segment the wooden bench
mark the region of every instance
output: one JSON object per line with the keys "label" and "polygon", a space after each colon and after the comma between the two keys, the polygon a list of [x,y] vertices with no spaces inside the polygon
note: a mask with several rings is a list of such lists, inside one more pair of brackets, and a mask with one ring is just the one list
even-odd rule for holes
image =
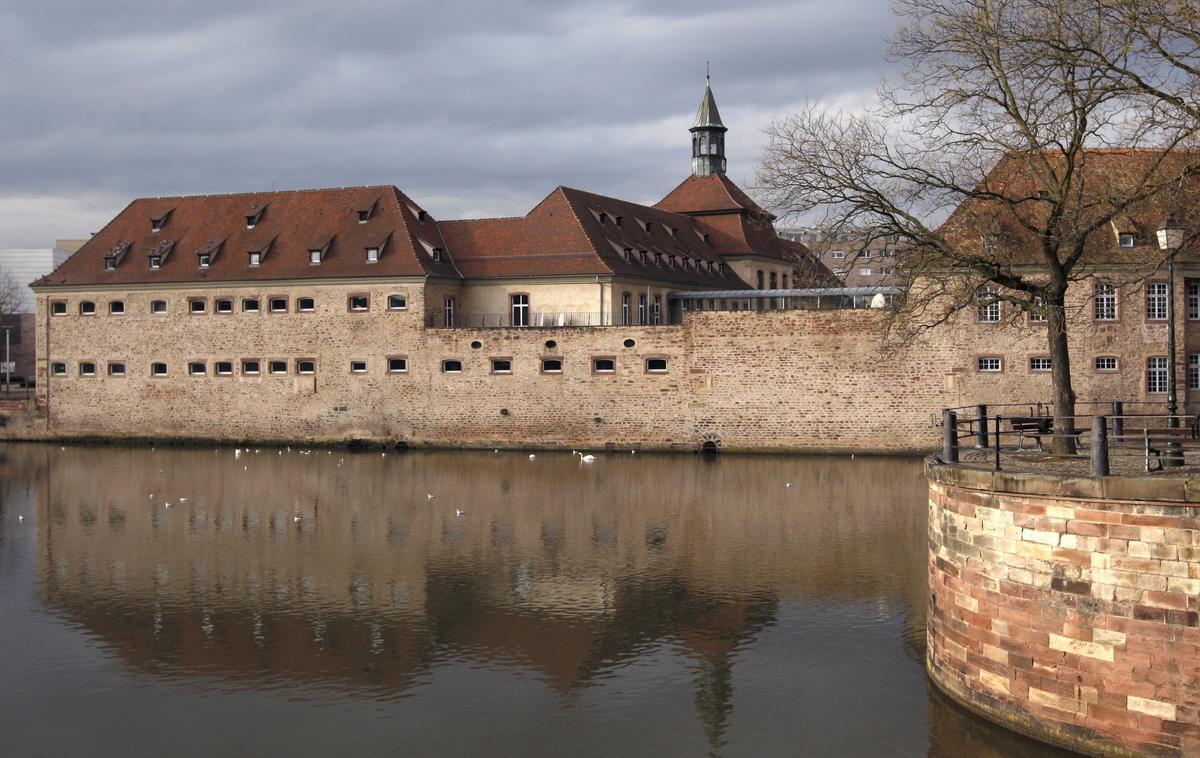
{"label": "wooden bench", "polygon": [[1143,433],[1145,449],[1145,468],[1146,472],[1162,470],[1164,453],[1169,448],[1174,445],[1180,448],[1189,447],[1193,448],[1200,447],[1200,425],[1194,423],[1188,428],[1176,428],[1172,427],[1156,428],[1144,428]]}
{"label": "wooden bench", "polygon": [[1043,449],[1041,437],[1053,434],[1053,418],[1049,416],[1028,416],[1024,417],[1013,417],[1008,419],[1011,429],[1019,434],[1018,449],[1023,451],[1025,438],[1033,438],[1037,445],[1038,451]]}

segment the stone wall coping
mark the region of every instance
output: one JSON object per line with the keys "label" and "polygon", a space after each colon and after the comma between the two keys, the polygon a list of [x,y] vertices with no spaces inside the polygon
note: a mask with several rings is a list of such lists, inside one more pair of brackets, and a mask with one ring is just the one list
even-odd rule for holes
{"label": "stone wall coping", "polygon": [[932,456],[926,458],[925,469],[927,480],[966,489],[1024,495],[1036,495],[1064,499],[1157,502],[1200,507],[1200,478],[1181,477],[1121,476],[1091,477],[1028,472],[995,471],[936,462]]}

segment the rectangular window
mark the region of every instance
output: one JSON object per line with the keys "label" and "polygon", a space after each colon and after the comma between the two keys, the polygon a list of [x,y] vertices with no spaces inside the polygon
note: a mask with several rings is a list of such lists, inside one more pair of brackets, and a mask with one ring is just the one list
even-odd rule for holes
{"label": "rectangular window", "polygon": [[860,252],[860,258],[865,259],[870,259],[872,256],[872,251],[865,249]]}
{"label": "rectangular window", "polygon": [[455,322],[455,298],[451,297],[444,297],[443,312],[444,326],[449,327],[453,327]]}
{"label": "rectangular window", "polygon": [[777,288],[778,283],[777,272],[771,272],[769,276],[769,288],[773,290]]}
{"label": "rectangular window", "polygon": [[657,325],[662,323],[662,302],[661,295],[655,295],[653,298],[652,321],[653,324]]}
{"label": "rectangular window", "polygon": [[858,270],[859,275],[864,276],[870,276],[872,272],[872,269],[868,267],[860,267]]}
{"label": "rectangular window", "polygon": [[462,363],[460,360],[452,359],[442,360],[442,373],[462,373]]}
{"label": "rectangular window", "polygon": [[96,367],[94,362],[85,361],[79,363],[79,375],[82,377],[94,377],[96,374]]}
{"label": "rectangular window", "polygon": [[622,295],[622,325],[631,325],[631,294],[625,291]]}
{"label": "rectangular window", "polygon": [[112,315],[121,315],[125,313],[125,305],[123,301],[119,300],[109,301],[109,313]]}
{"label": "rectangular window", "polygon": [[200,268],[206,268],[210,267],[211,263],[211,254],[198,254],[198,264]]}
{"label": "rectangular window", "polygon": [[269,310],[273,313],[283,313],[287,312],[288,306],[288,301],[286,297],[273,297],[269,299]]}
{"label": "rectangular window", "polygon": [[530,305],[528,294],[513,294],[510,296],[511,316],[511,325],[517,327],[529,326]]}
{"label": "rectangular window", "polygon": [[233,363],[230,361],[217,361],[214,366],[214,374],[220,376],[229,376],[233,375]]}
{"label": "rectangular window", "polygon": [[50,367],[51,375],[56,376],[65,376],[67,373],[67,367],[65,362],[53,362]]}
{"label": "rectangular window", "polygon": [[638,325],[645,325],[647,322],[647,295],[643,293],[644,294],[639,294],[638,313]]}
{"label": "rectangular window", "polygon": [[367,364],[365,360],[352,360],[350,364],[350,369],[352,373],[361,374],[365,374],[367,371]]}
{"label": "rectangular window", "polygon": [[203,362],[189,362],[188,367],[188,373],[192,376],[202,376],[206,375],[206,364]]}
{"label": "rectangular window", "polygon": [[387,369],[388,373],[402,373],[407,372],[407,360],[405,357],[397,356],[387,358]]}
{"label": "rectangular window", "polygon": [[350,311],[361,312],[367,311],[369,308],[369,297],[366,295],[353,295],[348,298],[348,306]]}
{"label": "rectangular window", "polygon": [[189,299],[189,312],[193,314],[202,314],[206,312],[206,303],[204,299]]}
{"label": "rectangular window", "polygon": [[1001,319],[1001,308],[999,298],[998,300],[999,288],[992,286],[986,286],[980,288],[978,292],[978,321],[981,323],[998,323]]}
{"label": "rectangular window", "polygon": [[562,358],[542,358],[540,362],[541,369],[541,373],[548,374],[557,374],[562,372]]}
{"label": "rectangular window", "polygon": [[835,260],[841,260],[845,258],[845,252],[840,250],[836,250],[831,252],[831,258]]}
{"label": "rectangular window", "polygon": [[262,252],[249,252],[249,267],[257,267],[261,265],[262,259]]}
{"label": "rectangular window", "polygon": [[165,314],[167,311],[167,302],[164,300],[154,300],[151,304],[151,314]]}
{"label": "rectangular window", "polygon": [[1029,368],[1031,372],[1050,372],[1052,368],[1051,358],[1047,357],[1031,357],[1029,360]]}
{"label": "rectangular window", "polygon": [[1189,390],[1200,390],[1200,354],[1188,354],[1188,367],[1187,378]]}
{"label": "rectangular window", "polygon": [[760,290],[764,289],[764,270],[757,270],[756,275],[757,286],[756,288]]}
{"label": "rectangular window", "polygon": [[1122,248],[1133,248],[1135,243],[1135,235],[1131,233],[1121,233],[1119,236],[1119,246]]}
{"label": "rectangular window", "polygon": [[511,358],[493,358],[491,361],[491,374],[512,374],[512,363]]}
{"label": "rectangular window", "polygon": [[1146,284],[1146,319],[1151,320],[1167,320],[1167,303],[1168,299],[1167,284],[1163,282],[1151,282]]}
{"label": "rectangular window", "polygon": [[126,373],[125,364],[122,362],[110,362],[107,369],[109,377],[124,377]]}
{"label": "rectangular window", "polygon": [[645,360],[645,373],[666,373],[668,370],[668,363],[666,358],[658,357],[652,357]]}
{"label": "rectangular window", "polygon": [[258,298],[244,298],[242,302],[242,312],[251,312],[255,313],[259,312],[260,304]]}
{"label": "rectangular window", "polygon": [[233,313],[233,301],[230,299],[219,299],[215,301],[215,309],[216,313],[224,314]]}
{"label": "rectangular window", "polygon": [[287,362],[282,360],[274,360],[269,361],[268,368],[269,373],[273,375],[283,375],[288,373]]}
{"label": "rectangular window", "polygon": [[90,301],[82,301],[79,306],[79,311],[81,315],[93,315],[96,311],[96,306],[94,302]]}
{"label": "rectangular window", "polygon": [[366,250],[366,259],[368,263],[376,263],[379,259],[379,247],[368,247]]}
{"label": "rectangular window", "polygon": [[593,372],[597,374],[609,374],[615,372],[615,359],[611,357],[598,357],[593,359],[592,366]]}
{"label": "rectangular window", "polygon": [[51,314],[56,316],[67,315],[67,301],[51,301],[50,306]]}
{"label": "rectangular window", "polygon": [[977,360],[977,369],[981,372],[1000,372],[1002,369],[1002,359],[998,356],[980,356]]}
{"label": "rectangular window", "polygon": [[387,308],[390,310],[402,310],[406,309],[406,296],[397,294],[388,295],[388,303]]}
{"label": "rectangular window", "polygon": [[1118,370],[1118,360],[1116,356],[1096,356],[1094,363],[1095,371],[1106,372],[1113,372]]}
{"label": "rectangular window", "polygon": [[242,374],[248,376],[259,376],[261,371],[260,362],[256,359],[246,359],[242,361]]}
{"label": "rectangular window", "polygon": [[1187,280],[1187,296],[1188,320],[1200,320],[1200,281],[1192,280]]}
{"label": "rectangular window", "polygon": [[309,250],[310,264],[315,265],[321,263],[322,258],[322,254],[320,250]]}
{"label": "rectangular window", "polygon": [[1116,288],[1112,283],[1102,282],[1095,285],[1094,294],[1094,318],[1098,321],[1112,321],[1117,319],[1117,297]]}
{"label": "rectangular window", "polygon": [[167,363],[155,362],[151,364],[151,375],[155,377],[163,377],[167,376]]}
{"label": "rectangular window", "polygon": [[314,298],[308,297],[302,297],[297,299],[296,303],[298,312],[315,312],[315,302]]}
{"label": "rectangular window", "polygon": [[1154,394],[1163,393],[1167,392],[1168,376],[1168,362],[1166,357],[1158,356],[1147,359],[1147,392]]}
{"label": "rectangular window", "polygon": [[161,268],[161,256],[149,256],[149,268],[156,270]]}
{"label": "rectangular window", "polygon": [[311,375],[315,373],[315,360],[311,359],[299,359],[296,363],[297,373],[303,375]]}
{"label": "rectangular window", "polygon": [[1030,323],[1044,323],[1048,320],[1046,314],[1040,310],[1043,306],[1043,300],[1039,297],[1034,297],[1032,305],[1027,311],[1028,315],[1028,319]]}

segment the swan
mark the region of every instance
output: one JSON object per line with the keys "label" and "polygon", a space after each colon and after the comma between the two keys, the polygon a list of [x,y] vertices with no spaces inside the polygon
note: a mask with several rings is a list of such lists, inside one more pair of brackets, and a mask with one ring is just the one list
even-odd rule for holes
{"label": "swan", "polygon": [[456,516],[460,517],[464,515],[465,515],[465,511],[461,509],[456,509]]}
{"label": "swan", "polygon": [[530,460],[534,460],[536,457],[536,455],[534,454],[530,454],[529,457]]}
{"label": "swan", "polygon": [[427,500],[431,500],[435,499],[435,495],[431,493],[430,493],[428,494],[427,495]]}
{"label": "swan", "polygon": [[594,455],[588,454],[585,455],[584,453],[577,451],[572,451],[574,455],[579,455],[581,462],[593,462],[597,459]]}

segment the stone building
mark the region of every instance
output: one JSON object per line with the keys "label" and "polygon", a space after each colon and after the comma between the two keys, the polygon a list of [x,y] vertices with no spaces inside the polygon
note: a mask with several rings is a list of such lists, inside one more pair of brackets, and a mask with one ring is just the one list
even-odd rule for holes
{"label": "stone building", "polygon": [[898,286],[902,281],[900,270],[902,248],[894,238],[876,239],[867,239],[844,233],[830,233],[814,227],[797,227],[793,228],[781,228],[777,231],[781,237],[805,245],[813,255],[849,287]]}

